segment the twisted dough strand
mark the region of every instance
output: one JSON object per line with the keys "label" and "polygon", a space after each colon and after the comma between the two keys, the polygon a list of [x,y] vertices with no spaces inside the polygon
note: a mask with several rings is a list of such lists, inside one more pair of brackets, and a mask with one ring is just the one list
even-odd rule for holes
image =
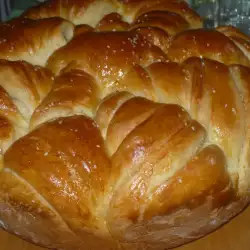
{"label": "twisted dough strand", "polygon": [[[2,34],[0,71],[1,83],[0,95],[2,104],[0,111],[3,127],[1,140],[4,157],[4,167],[0,175],[0,217],[7,230],[37,244],[58,249],[163,249],[177,246],[198,238],[216,229],[242,210],[249,201],[249,70],[248,38],[233,28],[221,27],[214,31],[201,30],[201,18],[182,1],[165,0],[157,1],[65,1],[53,0],[26,12],[21,18],[0,26]],[[15,53],[7,47],[15,41],[15,34],[18,41],[15,45]],[[33,66],[28,63],[45,66],[49,69]],[[24,35],[24,41],[19,41],[22,31]],[[28,62],[9,62],[22,59]],[[18,26],[21,33],[14,34]],[[96,15],[92,14],[95,7]]]}

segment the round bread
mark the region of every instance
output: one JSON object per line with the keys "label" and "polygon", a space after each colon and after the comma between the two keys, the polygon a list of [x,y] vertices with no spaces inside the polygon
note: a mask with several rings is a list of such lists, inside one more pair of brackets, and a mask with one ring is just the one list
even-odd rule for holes
{"label": "round bread", "polygon": [[184,1],[174,0],[50,0],[28,10],[20,17],[0,25],[0,220],[0,224],[5,230],[35,244],[53,249],[72,250],[110,250],[114,249],[133,250],[162,250],[176,247],[197,239],[217,229],[242,211],[249,204],[250,190],[250,38],[233,27],[219,27],[214,30],[203,30],[202,19]]}

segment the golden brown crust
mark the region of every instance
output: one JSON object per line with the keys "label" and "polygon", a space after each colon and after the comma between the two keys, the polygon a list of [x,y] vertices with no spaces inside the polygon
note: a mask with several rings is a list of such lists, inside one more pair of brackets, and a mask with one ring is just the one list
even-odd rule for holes
{"label": "golden brown crust", "polygon": [[189,28],[189,25],[187,21],[181,16],[177,14],[171,12],[163,11],[158,11],[160,10],[156,11],[147,12],[143,14],[136,18],[134,22],[132,24],[133,27],[156,27],[160,28],[171,35],[171,36],[176,34]]}
{"label": "golden brown crust", "polygon": [[[224,154],[217,146],[211,145],[201,150],[184,168],[179,171],[177,171],[170,181],[166,182],[163,188],[156,187],[153,191],[153,198],[150,202],[145,212],[145,217],[150,218],[156,216],[155,211],[157,210],[161,214],[168,214],[177,209],[184,204],[190,209],[196,208],[209,200],[212,200],[213,209],[219,208],[234,199],[234,194],[229,176],[226,170],[226,160]],[[168,194],[171,194],[170,198]]]}
{"label": "golden brown crust", "polygon": [[93,116],[93,112],[96,108],[99,98],[98,90],[94,80],[91,76],[82,71],[77,70],[73,70],[64,73],[59,76],[55,78],[55,82],[51,91],[46,97],[43,101],[41,105],[36,109],[33,115],[31,120],[30,127],[33,128],[49,120],[55,119],[61,117],[65,117],[70,116],[76,114],[80,115],[80,114],[89,116],[89,117]]}
{"label": "golden brown crust", "polygon": [[202,26],[202,20],[200,16],[188,6],[188,5],[185,1],[167,0],[157,0],[159,1],[151,0],[120,0],[118,1],[122,3],[122,9],[121,11],[126,21],[131,22],[132,22],[141,15],[152,11],[158,11],[158,10],[175,13],[181,16],[182,17],[189,23],[190,27],[195,28],[201,28]]}
{"label": "golden brown crust", "polygon": [[[134,0],[127,1],[121,0],[88,0],[82,1],[76,0],[70,1],[54,0],[46,2],[27,10],[23,15],[24,17],[32,19],[39,19],[57,16],[70,21],[77,25],[82,24],[86,24],[95,27],[101,19],[105,18],[105,16],[115,12],[120,14],[125,22],[131,23],[141,15],[148,12],[161,10],[166,12],[165,15],[168,16],[169,14],[173,16],[173,18],[177,18],[175,14],[179,15],[179,18],[184,18],[189,24],[191,28],[202,28],[202,20],[198,14],[190,8],[185,1],[167,0]],[[123,23],[122,27],[127,24]],[[95,15],[91,14],[95,11]]]}
{"label": "golden brown crust", "polygon": [[186,75],[183,69],[182,65],[176,63],[170,62],[166,63],[158,62],[148,66],[146,69],[149,74],[150,78],[152,79],[152,83],[156,92],[158,102],[161,102],[177,104],[188,109],[189,109],[188,105],[190,97],[191,86],[189,81],[187,80]]}
{"label": "golden brown crust", "polygon": [[220,26],[215,29],[222,33],[228,37],[237,45],[239,49],[243,50],[242,51],[249,60],[250,60],[250,38],[246,35],[236,28],[231,26]]}
{"label": "golden brown crust", "polygon": [[153,87],[152,82],[149,75],[145,69],[143,67],[136,65],[130,70],[126,73],[122,79],[117,82],[117,86],[114,88],[111,86],[108,91],[110,92],[121,91],[127,91],[137,96],[139,96],[147,98],[147,99],[156,101],[157,100],[155,92],[155,90]]}
{"label": "golden brown crust", "polygon": [[238,186],[238,175],[240,167],[238,164],[238,157],[241,152],[246,129],[244,109],[242,101],[235,84],[230,74],[229,68],[222,64],[211,60],[203,60],[196,58],[191,58],[185,62],[185,70],[193,77],[191,80],[193,84],[191,95],[190,112],[194,118],[198,120],[206,129],[208,133],[210,141],[211,141],[221,147],[227,157],[229,171],[232,179],[235,185]]}
{"label": "golden brown crust", "polygon": [[130,29],[140,34],[140,36],[141,36],[150,43],[158,47],[166,54],[170,45],[171,37],[168,33],[164,32],[162,29],[155,27],[139,27]]}
{"label": "golden brown crust", "polygon": [[10,121],[7,118],[0,116],[0,129],[1,127],[0,134],[0,140],[1,138],[0,147],[0,171],[1,171],[4,165],[2,161],[3,155],[7,148],[11,145],[13,141],[16,136],[14,128]]}
{"label": "golden brown crust", "polygon": [[[51,1],[47,1],[39,5],[29,9],[25,12],[24,12],[23,16],[28,18],[35,19],[39,19],[51,17],[60,17],[70,21],[76,25],[83,24],[87,24],[94,27],[104,16],[113,12],[117,10],[117,5],[116,1],[110,0],[83,0],[85,1],[77,0],[66,1],[58,0]],[[95,12],[95,15],[92,13]]]}
{"label": "golden brown crust", "polygon": [[[176,246],[174,242],[183,243],[190,240],[185,236],[178,236],[179,230],[173,235],[172,227],[183,227],[187,228],[196,222],[195,227],[199,226],[202,231],[191,230],[193,237],[201,236],[205,230],[211,230],[215,219],[218,227],[233,211],[227,214],[227,207],[235,198],[230,179],[226,169],[225,156],[219,148],[212,146],[206,148],[199,153],[199,149],[202,145],[205,138],[204,130],[197,122],[190,120],[186,113],[176,106],[167,105],[159,107],[154,114],[148,117],[145,122],[139,124],[122,142],[117,151],[112,158],[116,184],[108,215],[110,232],[121,240],[128,240],[132,242],[145,242],[149,245],[153,244],[161,250],[166,243],[169,247]],[[198,222],[193,212],[207,214],[208,218],[198,217],[205,220]],[[192,189],[197,180],[194,175],[199,176],[199,188]],[[140,238],[136,237],[140,229]],[[146,131],[152,131],[150,136]],[[184,187],[187,192],[182,192]],[[181,151],[182,157],[178,157]],[[183,231],[183,235],[188,232]]]}
{"label": "golden brown crust", "polygon": [[[34,66],[28,63],[19,61],[17,62],[13,62],[5,60],[0,60],[0,85],[8,94],[13,100],[13,104],[10,99],[8,103],[4,101],[5,105],[9,105],[11,107],[8,109],[3,107],[5,115],[7,111],[17,114],[20,121],[20,127],[22,127],[21,120],[21,115],[28,123],[31,116],[35,109],[41,102],[48,93],[50,92],[53,81],[53,76],[51,72],[47,69],[38,66]],[[19,121],[15,118],[16,119],[11,118],[11,114],[9,114],[6,116],[14,122]],[[3,98],[7,98],[7,94],[3,94]],[[16,107],[13,107],[14,103]]]}
{"label": "golden brown crust", "polygon": [[[143,98],[139,97],[134,97],[123,103],[115,113],[109,123],[107,131],[106,140],[108,147],[110,155],[112,155],[115,153],[122,142],[129,134],[131,132],[140,124],[145,121],[148,117],[152,115],[158,105],[155,103]],[[133,110],[133,112],[130,111]]]}
{"label": "golden brown crust", "polygon": [[0,218],[4,223],[4,229],[35,244],[52,248],[61,248],[70,249],[69,247],[79,246],[80,242],[61,217],[49,203],[31,186],[23,179],[14,172],[5,168],[0,174],[1,181],[0,184]]}
{"label": "golden brown crust", "polygon": [[99,31],[103,31],[101,32],[108,31],[124,31],[129,29],[130,27],[129,23],[123,21],[121,15],[117,13],[111,13],[111,14],[104,16],[104,17],[96,26],[96,30]]}
{"label": "golden brown crust", "polygon": [[[24,15],[37,20],[33,20],[22,17],[0,25],[0,37],[4,40],[0,45],[0,57],[10,60],[0,60],[0,223],[9,231],[38,245],[64,250],[87,249],[161,250],[174,247],[194,240],[220,227],[243,209],[250,202],[250,125],[249,106],[250,94],[249,45],[250,39],[235,29],[228,27],[220,27],[213,31],[201,29],[202,19],[182,0],[75,0],[71,1],[51,0],[27,11]],[[40,65],[33,66],[27,62]]]}
{"label": "golden brown crust", "polygon": [[102,101],[96,112],[96,116],[95,119],[102,134],[104,138],[106,138],[106,134],[107,132],[108,126],[113,117],[115,113],[120,107],[122,104],[134,96],[131,93],[127,92],[120,92],[113,94],[109,95],[105,98]]}
{"label": "golden brown crust", "polygon": [[197,57],[206,58],[218,61],[228,65],[233,64],[241,64],[249,67],[249,60],[240,49],[236,46],[234,42],[224,35],[218,31],[201,29],[196,30],[190,30],[182,32],[178,34],[173,38],[172,43],[168,51],[168,55],[170,59],[175,62],[182,62],[191,57]]}
{"label": "golden brown crust", "polygon": [[92,27],[88,25],[83,24],[81,25],[76,25],[75,28],[74,33],[74,37],[82,34],[88,32],[92,32],[94,31],[94,27],[93,29]]}
{"label": "golden brown crust", "polygon": [[0,59],[6,59],[12,61],[19,60],[23,60],[36,65],[44,66],[46,62],[49,57],[54,51],[60,47],[65,45],[73,36],[74,32],[74,25],[67,21],[56,17],[54,18],[38,20],[33,20],[22,18],[18,18],[5,23],[0,23]]}
{"label": "golden brown crust", "polygon": [[[101,237],[108,235],[105,231],[105,218],[101,217],[105,214],[106,207],[102,205],[104,195],[108,188],[107,183],[110,170],[110,165],[109,160],[106,155],[103,141],[95,124],[92,120],[83,116],[73,116],[66,118],[61,118],[55,121],[49,122],[42,125],[31,133],[15,143],[5,155],[5,167],[16,173],[33,187],[38,193],[44,197],[55,210],[59,213],[61,217],[75,234],[82,238],[86,245],[90,245],[90,249],[102,245],[101,240],[93,241],[94,234]],[[28,156],[33,155],[32,159]]]}
{"label": "golden brown crust", "polygon": [[[28,132],[29,120],[36,107],[40,104],[43,99],[48,93],[50,91],[53,80],[53,74],[47,69],[42,68],[38,66],[33,66],[25,62],[12,62],[5,60],[0,60],[0,124],[0,139],[1,137],[0,146],[1,162],[2,160],[2,155],[9,147],[13,142],[24,135]],[[2,167],[2,163],[0,167]]]}
{"label": "golden brown crust", "polygon": [[202,20],[200,16],[193,10],[189,7],[186,1],[167,0],[163,0],[157,1],[147,0],[149,1],[142,1],[140,2],[144,2],[143,7],[139,8],[137,7],[141,6],[137,4],[137,1],[133,1],[135,2],[135,6],[138,8],[135,17],[137,17],[148,12],[162,10],[160,11],[165,11],[175,13],[181,16],[182,17],[189,23],[190,27],[195,29],[197,28],[201,28],[202,26]]}
{"label": "golden brown crust", "polygon": [[[135,64],[146,66],[158,60],[167,61],[167,56],[159,48],[151,44],[137,33],[132,31],[127,32],[103,32],[85,33],[76,37],[64,47],[56,51],[49,59],[47,67],[52,70],[55,74],[59,74],[62,69],[73,63],[77,65],[74,67],[85,71],[96,78],[97,81],[102,83],[103,87],[110,88],[106,85],[109,84],[112,89],[112,85],[115,81],[120,80]],[[96,60],[92,60],[93,56]]]}
{"label": "golden brown crust", "polygon": [[28,126],[31,114],[32,114],[41,101],[48,93],[50,91],[53,79],[52,74],[49,70],[20,61],[18,62],[12,62],[5,60],[0,60],[0,170],[3,166],[2,159],[3,155],[13,142],[24,135],[28,132]]}

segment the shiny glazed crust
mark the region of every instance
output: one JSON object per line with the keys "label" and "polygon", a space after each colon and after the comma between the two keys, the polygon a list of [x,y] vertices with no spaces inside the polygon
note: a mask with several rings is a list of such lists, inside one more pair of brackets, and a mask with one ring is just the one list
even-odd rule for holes
{"label": "shiny glazed crust", "polygon": [[184,1],[172,0],[92,0],[78,1],[50,0],[25,12],[22,17],[0,25],[0,223],[5,230],[36,244],[53,249],[73,250],[78,249],[164,250],[190,242],[215,230],[239,213],[249,204],[250,176],[250,67],[250,38],[233,27],[219,27],[215,30],[202,29],[202,20]]}

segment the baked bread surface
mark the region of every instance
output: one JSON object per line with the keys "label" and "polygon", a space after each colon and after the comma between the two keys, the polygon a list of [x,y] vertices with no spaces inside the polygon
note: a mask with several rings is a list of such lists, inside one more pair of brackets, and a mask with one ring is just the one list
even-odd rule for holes
{"label": "baked bread surface", "polygon": [[233,27],[219,27],[214,30],[204,30],[201,17],[191,9],[185,1],[171,0],[83,0],[50,0],[25,12],[21,17],[0,25],[0,221],[4,229],[38,245],[54,249],[94,249],[155,249],[163,250],[179,246],[199,238],[217,229],[242,211],[249,203],[250,173],[250,38]]}

